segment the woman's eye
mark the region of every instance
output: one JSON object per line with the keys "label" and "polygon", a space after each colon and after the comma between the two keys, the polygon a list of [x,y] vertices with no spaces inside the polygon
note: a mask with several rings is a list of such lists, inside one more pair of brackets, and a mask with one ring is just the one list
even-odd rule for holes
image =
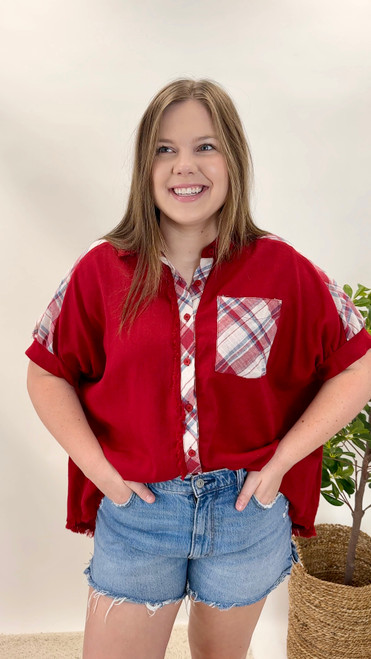
{"label": "woman's eye", "polygon": [[214,150],[216,148],[211,144],[202,144],[199,148],[199,150],[204,151]]}
{"label": "woman's eye", "polygon": [[160,146],[159,148],[158,146],[156,153],[158,154],[162,153],[166,153],[171,152],[171,148],[166,146]]}

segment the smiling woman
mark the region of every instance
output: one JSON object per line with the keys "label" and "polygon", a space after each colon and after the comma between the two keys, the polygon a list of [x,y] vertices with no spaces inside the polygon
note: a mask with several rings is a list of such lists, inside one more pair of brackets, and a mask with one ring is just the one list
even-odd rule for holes
{"label": "smiling woman", "polygon": [[83,254],[62,283],[36,327],[30,348],[29,393],[42,421],[70,456],[67,528],[95,535],[93,557],[86,571],[89,593],[83,659],[130,659],[135,654],[136,659],[163,659],[181,599],[190,598],[189,640],[193,659],[243,659],[267,595],[288,575],[297,556],[290,534],[313,535],[321,477],[321,445],[360,410],[371,390],[370,338],[363,326],[363,318],[335,282],[285,242],[255,226],[248,207],[252,165],[242,125],[231,99],[217,83],[179,79],[162,89],[150,103],[139,125],[132,183],[127,210],[120,224]]}
{"label": "smiling woman", "polygon": [[[215,255],[217,264],[230,256],[232,244],[236,250],[267,233],[255,225],[250,211],[250,194],[252,182],[252,161],[241,120],[231,99],[221,86],[209,80],[198,80],[180,79],[168,85],[158,92],[149,105],[142,118],[138,128],[132,182],[127,209],[122,221],[104,237],[118,248],[125,248],[138,254],[138,261],[132,281],[129,294],[124,301],[122,311],[122,325],[127,321],[132,321],[139,309],[156,295],[161,277],[160,253],[167,253],[169,248],[159,227],[161,210],[156,204],[154,194],[154,173],[159,161],[180,157],[199,154],[199,160],[217,157],[219,161],[224,158],[228,179],[227,193],[218,210],[218,249]],[[183,138],[188,138],[188,144],[177,144],[177,131],[183,131],[183,124],[174,126],[174,112],[184,112],[188,117],[184,117],[186,123]],[[193,116],[199,127],[197,132],[190,123],[190,110],[184,110],[182,106],[191,106]],[[172,193],[163,181],[163,198],[169,199]],[[171,187],[181,176],[172,174],[167,185]],[[169,125],[169,130],[176,131],[174,135],[164,132],[164,121]],[[193,183],[207,183],[201,175],[200,181],[189,178]],[[177,147],[182,149],[182,154],[177,153]],[[219,193],[222,200],[223,195],[220,187]],[[187,277],[192,266],[189,264]]]}
{"label": "smiling woman", "polygon": [[[160,137],[152,172],[154,199],[159,212],[159,224],[166,243],[166,253],[187,281],[191,279],[199,258],[200,250],[216,238],[218,231],[218,215],[227,197],[229,180],[226,160],[217,137],[210,137],[215,130],[209,112],[201,102],[196,100],[189,100],[181,103],[175,103],[165,110],[161,119],[159,131],[167,138]],[[184,248],[179,250],[181,240]],[[198,135],[210,135],[205,138]],[[182,259],[177,258],[180,253]],[[209,142],[203,143],[206,138]]]}

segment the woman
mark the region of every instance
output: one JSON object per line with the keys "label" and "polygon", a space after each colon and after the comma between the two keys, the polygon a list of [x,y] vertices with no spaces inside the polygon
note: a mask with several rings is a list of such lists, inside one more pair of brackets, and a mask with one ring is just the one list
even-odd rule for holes
{"label": "woman", "polygon": [[163,658],[179,605],[186,594],[190,598],[189,641],[193,659],[238,659],[245,657],[267,594],[289,573],[295,554],[290,532],[311,536],[319,497],[322,444],[361,409],[371,392],[371,342],[358,312],[336,283],[284,242],[254,226],[249,207],[250,157],[241,122],[229,96],[216,83],[180,79],[168,85],[153,98],[139,125],[131,190],[126,214],[118,226],[82,256],[62,284],[36,328],[30,349],[29,392],[40,418],[70,456],[67,529],[95,534],[94,555],[88,570],[89,595],[84,647],[84,658]]}

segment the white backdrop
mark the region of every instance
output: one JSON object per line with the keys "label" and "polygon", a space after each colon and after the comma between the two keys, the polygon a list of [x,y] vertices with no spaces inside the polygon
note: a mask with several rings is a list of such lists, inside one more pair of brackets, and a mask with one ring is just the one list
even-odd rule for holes
{"label": "white backdrop", "polygon": [[[64,531],[67,457],[39,422],[24,389],[27,360],[23,354],[31,339],[32,328],[66,270],[88,245],[116,224],[123,213],[129,183],[134,130],[152,94],[169,81],[179,76],[210,77],[222,83],[235,101],[246,127],[255,166],[254,212],[259,225],[283,236],[340,282],[371,284],[370,257],[370,195],[368,185],[370,166],[370,56],[369,33],[371,6],[367,0],[141,0],[64,0],[1,0],[1,173],[2,227],[1,402],[1,485],[2,491],[0,632],[65,631],[83,629],[86,587],[82,572],[92,552],[92,540]],[[284,657],[287,587],[285,583],[271,598],[257,629],[254,647],[256,659],[271,656],[264,643],[277,646],[276,659]],[[318,520],[349,522],[346,511],[322,504]],[[370,519],[362,527],[371,532]]]}

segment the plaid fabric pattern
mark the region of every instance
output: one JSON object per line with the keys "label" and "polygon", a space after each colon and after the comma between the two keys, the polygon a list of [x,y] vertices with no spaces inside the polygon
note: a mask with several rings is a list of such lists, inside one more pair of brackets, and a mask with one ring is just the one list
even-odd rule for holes
{"label": "plaid fabric pattern", "polygon": [[74,270],[83,257],[93,248],[106,241],[104,240],[100,240],[93,243],[77,260],[61,282],[46,310],[38,320],[33,331],[33,338],[38,340],[50,353],[54,354],[53,345],[53,339],[56,323],[60,313],[67,288]]}
{"label": "plaid fabric pattern", "polygon": [[330,280],[327,284],[329,290],[331,294],[344,328],[347,341],[351,339],[355,335],[364,327],[364,319],[358,310],[350,299],[338,284],[334,280]]}
{"label": "plaid fabric pattern", "polygon": [[217,296],[217,347],[215,368],[218,372],[238,375],[247,378],[258,378],[265,375],[267,362],[271,348],[277,329],[277,323],[282,303],[282,300],[253,297],[235,297]]}
{"label": "plaid fabric pattern", "polygon": [[364,318],[347,295],[342,288],[335,280],[331,278],[320,268],[317,265],[313,264],[322,279],[326,285],[331,295],[339,316],[342,322],[347,342],[348,341],[364,328],[365,324]]}
{"label": "plaid fabric pattern", "polygon": [[181,367],[181,397],[185,412],[185,426],[183,438],[183,446],[187,468],[189,474],[202,473],[202,468],[199,455],[198,440],[199,435],[197,405],[195,385],[195,317],[205,284],[213,264],[213,258],[202,258],[199,266],[194,274],[191,285],[188,289],[185,281],[164,255],[161,260],[170,267],[173,275],[178,304],[180,319]]}

